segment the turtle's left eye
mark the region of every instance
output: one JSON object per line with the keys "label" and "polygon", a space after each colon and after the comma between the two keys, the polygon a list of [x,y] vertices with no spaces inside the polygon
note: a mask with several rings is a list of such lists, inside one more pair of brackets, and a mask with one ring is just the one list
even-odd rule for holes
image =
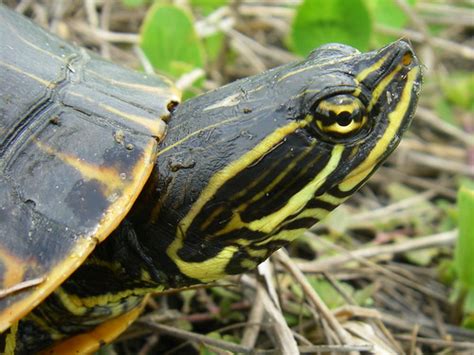
{"label": "turtle's left eye", "polygon": [[321,135],[334,139],[350,137],[361,131],[367,125],[367,116],[364,104],[357,98],[348,94],[340,94],[323,99],[318,102],[313,109],[312,115],[314,124]]}

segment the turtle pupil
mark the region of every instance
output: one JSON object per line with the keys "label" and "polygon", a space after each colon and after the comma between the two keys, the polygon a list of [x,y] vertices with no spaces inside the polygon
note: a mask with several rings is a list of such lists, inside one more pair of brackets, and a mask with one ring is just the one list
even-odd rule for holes
{"label": "turtle pupil", "polygon": [[340,113],[339,113],[336,118],[337,123],[341,126],[347,126],[351,123],[352,119],[352,115],[350,112],[344,111]]}

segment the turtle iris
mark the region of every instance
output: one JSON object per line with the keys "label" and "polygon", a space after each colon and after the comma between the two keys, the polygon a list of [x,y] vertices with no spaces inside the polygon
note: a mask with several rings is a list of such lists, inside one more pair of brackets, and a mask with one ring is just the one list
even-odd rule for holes
{"label": "turtle iris", "polygon": [[312,115],[313,117],[313,129],[315,129],[318,135],[331,141],[343,139],[355,136],[367,126],[367,115],[365,106],[358,98],[348,94],[340,94],[323,99],[317,102],[313,109]]}

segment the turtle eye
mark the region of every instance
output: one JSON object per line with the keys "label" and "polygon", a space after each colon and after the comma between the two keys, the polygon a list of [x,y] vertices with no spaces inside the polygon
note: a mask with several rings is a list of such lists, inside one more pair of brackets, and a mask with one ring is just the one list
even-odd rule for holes
{"label": "turtle eye", "polygon": [[340,94],[323,99],[318,102],[313,109],[312,115],[314,124],[320,135],[325,136],[331,139],[341,139],[353,136],[364,128],[367,123],[367,116],[364,104],[357,98],[348,94]]}

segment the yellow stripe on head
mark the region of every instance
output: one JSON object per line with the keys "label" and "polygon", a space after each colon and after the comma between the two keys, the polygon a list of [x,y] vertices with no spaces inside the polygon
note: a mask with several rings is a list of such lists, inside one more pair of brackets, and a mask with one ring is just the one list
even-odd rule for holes
{"label": "yellow stripe on head", "polygon": [[263,140],[257,145],[237,160],[233,162],[223,169],[215,174],[210,180],[206,188],[203,190],[198,199],[193,205],[188,213],[183,219],[180,225],[183,232],[185,234],[193,220],[205,205],[217,191],[222,186],[231,178],[235,176],[241,171],[260,159],[270,151],[286,137],[300,128],[304,127],[308,123],[304,120],[300,121],[293,121],[285,126],[278,128],[270,135]]}
{"label": "yellow stripe on head", "polygon": [[379,60],[369,67],[361,71],[356,77],[356,81],[358,81],[360,83],[364,80],[372,73],[380,69],[386,60],[387,59],[386,56],[381,57]]}
{"label": "yellow stripe on head", "polygon": [[331,153],[331,158],[322,171],[302,189],[298,193],[294,194],[282,208],[275,212],[258,220],[250,222],[246,225],[250,230],[259,231],[266,233],[270,233],[276,228],[287,218],[292,215],[299,213],[304,208],[308,201],[312,199],[317,190],[331,173],[335,170],[339,163],[344,147],[343,145],[335,145]]}
{"label": "yellow stripe on head", "polygon": [[249,222],[243,222],[238,211],[234,211],[232,218],[227,224],[225,228],[221,229],[215,236],[223,235],[232,231],[245,228],[255,232],[260,232],[268,234],[272,232],[289,217],[302,211],[308,202],[313,198],[316,191],[326,180],[326,179],[336,168],[339,164],[344,147],[341,145],[336,145],[331,152],[331,158],[325,166],[310,182],[294,195],[290,197],[285,205],[276,211],[259,219]]}
{"label": "yellow stripe on head", "polygon": [[[377,162],[384,154],[398,132],[409,107],[412,97],[412,90],[420,71],[419,67],[414,67],[407,75],[407,83],[402,92],[398,103],[393,111],[388,114],[388,125],[382,137],[380,137],[377,143],[363,162],[351,172],[345,180],[339,186],[340,190],[345,191],[350,191],[362,181],[370,174]],[[384,79],[374,91],[374,97],[370,104],[375,104],[377,98],[383,93],[385,88],[399,69],[399,67]]]}
{"label": "yellow stripe on head", "polygon": [[202,192],[187,214],[180,223],[176,237],[166,251],[168,255],[174,261],[182,273],[187,276],[193,278],[198,279],[204,282],[214,280],[219,277],[225,275],[225,268],[227,263],[238,250],[237,246],[228,246],[224,248],[214,257],[203,262],[187,262],[181,259],[177,253],[183,246],[186,233],[193,220],[216,193],[227,181],[249,166],[263,157],[285,138],[292,133],[308,124],[307,120],[293,121],[286,125],[277,129],[253,148],[237,160],[233,162],[218,172],[210,179],[208,184]]}

